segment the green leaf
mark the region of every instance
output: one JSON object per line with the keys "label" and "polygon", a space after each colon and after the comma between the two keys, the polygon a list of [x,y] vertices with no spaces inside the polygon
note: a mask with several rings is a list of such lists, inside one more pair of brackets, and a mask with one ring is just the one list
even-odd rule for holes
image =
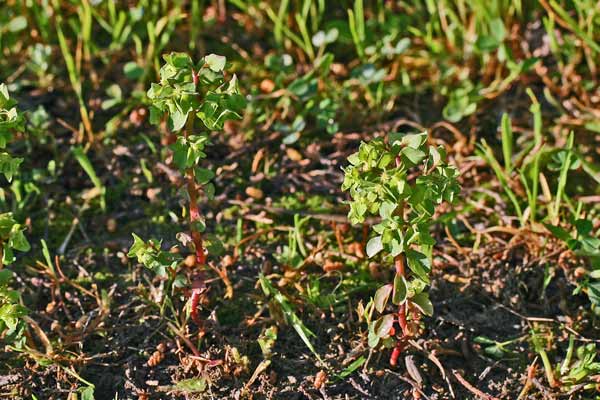
{"label": "green leaf", "polygon": [[375,327],[376,321],[374,321],[369,324],[368,335],[368,345],[370,348],[374,348],[378,345],[380,341],[380,337],[376,334],[375,329]]}
{"label": "green leaf", "polygon": [[349,376],[350,375],[362,365],[363,365],[366,360],[367,360],[365,356],[360,356],[360,357],[345,368],[342,372],[338,374],[339,377],[343,379]]}
{"label": "green leaf", "polygon": [[123,71],[125,75],[128,79],[135,80],[139,79],[143,74],[144,73],[144,69],[137,64],[136,62],[132,61],[126,63],[123,67]]}
{"label": "green leaf", "polygon": [[384,337],[389,336],[390,329],[392,328],[394,323],[395,317],[393,314],[386,314],[375,321],[374,330],[375,334],[380,338]]}
{"label": "green leaf", "polygon": [[192,66],[192,61],[189,55],[185,53],[181,52],[173,52],[162,57],[167,63],[169,65],[179,69],[187,68]]}
{"label": "green leaf", "polygon": [[433,305],[430,300],[428,294],[424,292],[421,292],[412,297],[411,300],[419,309],[422,313],[428,316],[433,316]]}
{"label": "green leaf", "polygon": [[273,348],[277,339],[277,326],[271,326],[262,332],[257,340],[264,358],[268,359],[272,356]]}
{"label": "green leaf", "polygon": [[423,132],[416,134],[406,134],[402,136],[401,143],[404,146],[414,149],[420,149],[426,143],[427,137],[427,132]]}
{"label": "green leaf", "polygon": [[173,151],[173,161],[180,171],[185,171],[188,166],[188,159],[189,149],[186,139],[181,137],[170,147]]}
{"label": "green leaf", "polygon": [[165,276],[168,269],[175,269],[182,258],[177,254],[166,252],[161,250],[161,242],[156,240],[152,239],[147,242],[143,241],[139,236],[133,234],[134,241],[128,253],[128,257],[136,257],[139,263],[150,269],[160,276]]}
{"label": "green leaf", "polygon": [[2,258],[2,262],[4,265],[8,265],[13,263],[16,259],[13,252],[11,248],[7,246],[5,246],[3,250]]}
{"label": "green leaf", "polygon": [[13,272],[7,269],[3,269],[1,270],[0,271],[0,286],[7,286],[10,282],[11,281],[13,276]]}
{"label": "green leaf", "polygon": [[94,394],[94,386],[88,386],[80,390],[81,396],[81,400],[93,400],[95,399]]}
{"label": "green leaf", "polygon": [[579,220],[575,221],[575,226],[579,235],[586,235],[592,232],[593,228],[593,224],[591,221],[583,219],[577,219]]}
{"label": "green leaf", "polygon": [[17,32],[22,30],[26,28],[27,26],[27,19],[23,16],[18,16],[10,20],[7,26],[8,31],[13,32]]}
{"label": "green leaf", "polygon": [[562,228],[558,226],[554,226],[549,224],[544,224],[545,227],[557,238],[564,241],[565,242],[569,242],[572,238],[570,234]]}
{"label": "green leaf", "polygon": [[205,61],[208,66],[211,70],[215,72],[219,72],[223,71],[224,68],[226,63],[226,57],[214,54],[211,54],[205,57]]}
{"label": "green leaf", "polygon": [[491,345],[495,345],[497,342],[487,337],[483,336],[478,336],[473,339],[473,340],[475,343]]}
{"label": "green leaf", "polygon": [[213,200],[215,195],[215,187],[213,183],[207,183],[204,188],[204,191],[206,196],[209,200]]}
{"label": "green leaf", "polygon": [[174,388],[178,391],[189,393],[204,393],[207,387],[206,380],[204,377],[198,377],[196,378],[191,378],[182,380],[177,383]]}
{"label": "green leaf", "polygon": [[72,152],[74,156],[82,168],[86,173],[101,196],[102,196],[101,207],[103,209],[105,208],[104,199],[105,189],[103,185],[95,171],[93,165],[90,160],[87,156],[82,147],[78,146],[72,148]]}
{"label": "green leaf", "polygon": [[397,204],[389,202],[383,202],[380,207],[379,209],[379,213],[382,219],[386,219],[391,218],[394,212],[397,207]]}
{"label": "green leaf", "polygon": [[225,253],[225,249],[220,239],[216,235],[212,234],[206,234],[204,237],[205,246],[209,253],[217,256],[221,255]]}
{"label": "green leaf", "polygon": [[431,263],[428,257],[424,254],[415,250],[409,249],[406,252],[406,254],[408,265],[412,272],[414,272],[417,277],[427,283],[429,283],[429,274],[431,270]]}
{"label": "green leaf", "polygon": [[215,173],[212,170],[204,168],[196,168],[195,173],[196,180],[199,184],[204,185],[206,184],[215,177]]}
{"label": "green leaf", "polygon": [[23,158],[15,158],[7,153],[0,153],[0,173],[4,174],[7,180],[11,182],[13,177],[18,171],[20,164],[23,162]]}
{"label": "green leaf", "polygon": [[380,236],[375,236],[369,240],[366,246],[366,248],[367,256],[370,258],[374,256],[382,250],[383,250],[382,237]]}
{"label": "green leaf", "polygon": [[506,28],[505,28],[503,19],[498,17],[493,19],[489,21],[489,25],[490,31],[491,33],[498,42],[502,42],[505,39],[506,35]]}
{"label": "green leaf", "polygon": [[414,166],[419,164],[426,157],[426,153],[421,150],[410,147],[406,147],[402,149],[400,154],[403,162],[409,166]]}
{"label": "green leaf", "polygon": [[392,300],[393,304],[397,305],[401,305],[406,301],[408,293],[408,287],[405,277],[397,273],[394,279]]}
{"label": "green leaf", "polygon": [[174,131],[178,131],[182,129],[185,125],[187,121],[188,117],[188,113],[186,111],[185,113],[177,106],[169,115],[170,129]]}
{"label": "green leaf", "polygon": [[374,299],[374,305],[378,312],[382,313],[386,306],[391,293],[393,288],[392,284],[386,284],[378,289],[375,294]]}
{"label": "green leaf", "polygon": [[500,43],[494,36],[488,35],[479,35],[475,43],[475,47],[481,52],[490,52],[495,50],[499,47]]}
{"label": "green leaf", "polygon": [[23,252],[26,252],[30,250],[30,245],[25,236],[20,225],[14,225],[9,238],[8,244],[12,249]]}
{"label": "green leaf", "polygon": [[0,214],[0,236],[5,237],[9,235],[12,230],[14,225],[17,223],[14,219],[12,213],[8,212],[9,213],[4,213]]}

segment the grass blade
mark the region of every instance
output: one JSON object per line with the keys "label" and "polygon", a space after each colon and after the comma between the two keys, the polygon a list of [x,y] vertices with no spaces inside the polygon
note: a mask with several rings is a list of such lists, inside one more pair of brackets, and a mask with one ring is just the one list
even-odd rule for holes
{"label": "grass blade", "polygon": [[322,360],[312,344],[309,337],[316,337],[316,335],[306,327],[300,318],[298,317],[288,299],[277,289],[270,282],[263,274],[259,274],[259,280],[262,288],[265,295],[270,296],[281,308],[286,318],[287,322],[291,324],[306,346],[317,359],[318,361],[322,362]]}
{"label": "grass blade", "polygon": [[502,139],[502,145],[504,161],[505,169],[506,173],[510,175],[512,168],[513,141],[513,134],[510,117],[505,112],[502,117],[501,129]]}
{"label": "grass blade", "polygon": [[95,188],[100,192],[101,196],[101,206],[104,211],[105,207],[105,188],[96,173],[91,162],[85,153],[82,147],[77,146],[72,149],[73,154],[80,165],[86,173],[92,182]]}
{"label": "grass blade", "polygon": [[567,179],[568,172],[571,166],[572,155],[573,157],[572,151],[574,140],[574,136],[573,132],[571,132],[568,139],[567,146],[567,155],[565,161],[561,167],[560,172],[556,195],[554,205],[554,219],[553,223],[558,224],[558,219],[561,202],[564,196]]}

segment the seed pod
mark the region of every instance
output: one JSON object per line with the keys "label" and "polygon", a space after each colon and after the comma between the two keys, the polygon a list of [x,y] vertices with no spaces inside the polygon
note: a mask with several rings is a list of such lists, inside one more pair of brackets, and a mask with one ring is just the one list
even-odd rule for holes
{"label": "seed pod", "polygon": [[298,161],[302,160],[303,156],[302,155],[299,151],[291,147],[286,149],[286,153],[288,157],[289,158],[293,161]]}
{"label": "seed pod", "polygon": [[150,357],[147,362],[148,366],[153,367],[157,366],[164,358],[164,353],[158,350],[157,349]]}
{"label": "seed pod", "polygon": [[189,255],[184,259],[184,263],[186,267],[191,268],[195,266],[196,262],[196,256],[192,254],[190,255]]}
{"label": "seed pod", "polygon": [[262,190],[254,187],[247,187],[245,191],[245,192],[248,196],[253,198],[257,200],[261,199],[264,195]]}
{"label": "seed pod", "polygon": [[56,310],[56,302],[52,301],[46,305],[46,313],[51,314]]}
{"label": "seed pod", "polygon": [[109,233],[114,233],[117,229],[117,221],[113,218],[109,218],[106,223],[106,228]]}
{"label": "seed pod", "polygon": [[360,242],[353,242],[348,245],[348,253],[354,255],[358,258],[362,259],[366,258],[366,255],[363,246]]}
{"label": "seed pod", "polygon": [[129,115],[129,119],[131,123],[138,127],[143,123],[145,119],[147,114],[147,110],[144,108],[133,109],[132,111]]}
{"label": "seed pod", "polygon": [[275,87],[275,83],[272,80],[268,79],[263,79],[260,83],[259,87],[262,92],[267,94],[272,92],[273,91]]}
{"label": "seed pod", "polygon": [[343,263],[339,261],[333,261],[329,259],[328,258],[323,266],[323,271],[328,272],[340,270],[343,268]]}
{"label": "seed pod", "polygon": [[321,370],[316,374],[315,378],[314,385],[313,385],[315,389],[320,389],[324,386],[328,379],[327,373],[323,370]]}

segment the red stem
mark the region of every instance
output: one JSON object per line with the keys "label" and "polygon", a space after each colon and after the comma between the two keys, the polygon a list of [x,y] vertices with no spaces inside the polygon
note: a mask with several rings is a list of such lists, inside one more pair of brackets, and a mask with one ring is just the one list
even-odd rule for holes
{"label": "red stem", "polygon": [[[406,319],[406,303],[404,303],[399,306],[398,315],[398,322],[402,330],[403,336],[409,336],[407,320]],[[405,277],[405,269],[404,258],[402,254],[395,257],[395,263],[396,273],[404,277]]]}
{"label": "red stem", "polygon": [[[198,205],[198,199],[195,178],[195,173],[193,168],[188,168],[186,172],[186,181],[188,194],[190,202],[189,205],[189,214],[190,232],[195,249],[195,256],[196,266],[204,266],[206,263],[206,255],[202,240],[202,235],[196,228],[196,222],[201,221],[200,211]],[[206,289],[205,279],[202,270],[198,269],[192,278],[192,288],[190,298],[190,315],[192,319],[198,326],[202,325],[199,316],[198,311],[201,295]],[[193,73],[194,83],[198,79],[196,73]],[[188,132],[184,130],[184,134],[187,138]]]}
{"label": "red stem", "polygon": [[[407,340],[410,335],[406,318],[407,311],[406,302],[405,302],[399,306],[398,313],[398,323],[402,331],[402,337],[398,339],[390,357],[390,364],[392,367],[397,366],[398,358],[406,346]],[[403,277],[406,277],[405,263],[403,254],[400,254],[394,258],[395,269],[397,274]],[[399,211],[404,218],[404,213],[403,202],[400,202]],[[397,168],[401,163],[401,159],[398,155],[395,160]]]}
{"label": "red stem", "polygon": [[392,367],[394,367],[397,365],[399,356],[406,346],[406,341],[402,340],[404,339],[399,339],[396,343],[396,345],[392,351],[389,362]]}
{"label": "red stem", "polygon": [[[195,247],[196,262],[196,266],[202,266],[206,264],[206,254],[203,246],[201,233],[195,227],[195,223],[201,219],[197,201],[197,195],[194,171],[191,167],[186,173],[187,187],[189,198],[190,198],[189,211],[191,237]],[[206,289],[204,278],[202,271],[198,270],[192,280],[192,288],[190,300],[191,304],[190,315],[193,321],[200,327],[201,323],[198,313],[198,307],[201,295]]]}
{"label": "red stem", "polygon": [[[407,340],[410,336],[410,333],[406,317],[407,309],[406,302],[399,306],[398,313],[398,323],[402,331],[402,336],[396,340],[396,344],[391,354],[389,364],[393,367],[397,365],[398,359],[401,353],[406,348]],[[403,253],[395,257],[394,261],[396,273],[404,277],[406,276],[405,263]]]}
{"label": "red stem", "polygon": [[195,176],[193,168],[189,168],[186,173],[187,187],[188,194],[190,199],[189,210],[190,228],[192,240],[195,246],[196,256],[196,261],[197,265],[206,265],[206,256],[203,245],[201,233],[196,230],[195,223],[201,220],[200,213],[197,202],[197,194],[195,180]]}
{"label": "red stem", "polygon": [[191,305],[190,311],[190,315],[193,321],[198,325],[202,324],[201,323],[198,312],[198,307],[200,300],[201,290],[196,289],[192,288],[190,299]]}

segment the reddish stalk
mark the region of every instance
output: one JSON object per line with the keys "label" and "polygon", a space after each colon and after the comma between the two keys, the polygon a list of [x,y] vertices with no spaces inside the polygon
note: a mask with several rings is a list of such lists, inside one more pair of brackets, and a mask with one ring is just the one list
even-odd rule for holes
{"label": "reddish stalk", "polygon": [[[190,233],[195,249],[195,267],[199,267],[195,272],[192,278],[192,288],[190,296],[190,315],[192,319],[198,326],[202,325],[198,312],[198,308],[202,294],[206,291],[206,285],[204,281],[204,275],[201,269],[206,263],[206,253],[203,245],[201,233],[197,230],[196,225],[201,219],[198,203],[197,191],[195,179],[195,173],[193,168],[189,168],[186,172],[186,177],[187,190],[189,198],[189,213]],[[193,72],[193,79],[196,84],[198,79],[197,74]],[[183,134],[187,137],[188,133],[186,129]]]}
{"label": "reddish stalk", "polygon": [[[402,331],[402,336],[396,341],[396,345],[392,351],[389,362],[392,367],[397,365],[399,356],[406,347],[408,338],[410,337],[410,333],[406,319],[407,307],[406,308],[406,302],[399,306],[398,313],[398,323]],[[404,257],[402,253],[394,258],[396,273],[404,277],[406,276]]]}
{"label": "reddish stalk", "polygon": [[405,348],[407,343],[404,337],[398,340],[397,339],[396,345],[392,351],[389,362],[390,366],[394,367],[397,365],[399,356]]}
{"label": "reddish stalk", "polygon": [[[397,364],[398,358],[406,346],[408,337],[410,337],[410,332],[406,318],[407,310],[407,302],[405,302],[399,306],[398,313],[398,323],[402,331],[402,337],[398,339],[390,357],[390,366],[396,366]],[[406,278],[406,273],[404,255],[400,254],[395,257],[394,262],[396,274]],[[404,220],[404,205],[401,201],[398,208],[398,211]],[[397,156],[395,162],[398,167],[401,163],[401,159]]]}
{"label": "reddish stalk", "polygon": [[186,173],[187,189],[190,200],[189,209],[189,215],[191,236],[195,247],[196,260],[196,264],[201,266],[206,264],[206,256],[203,245],[201,233],[196,230],[195,225],[196,222],[201,221],[200,213],[197,202],[197,194],[194,171],[191,167]]}
{"label": "reddish stalk", "polygon": [[[402,331],[403,336],[410,336],[410,331],[409,333],[406,317],[406,302],[399,306],[398,315],[398,322],[400,327]],[[405,277],[405,269],[404,258],[402,254],[395,257],[395,263],[396,273],[401,276]]]}
{"label": "reddish stalk", "polygon": [[[195,223],[201,220],[200,214],[197,202],[197,195],[194,171],[191,167],[186,173],[187,189],[190,200],[189,209],[190,231],[195,250],[195,255],[196,267],[203,267],[206,263],[206,254],[203,246],[201,233],[195,227]],[[202,293],[206,290],[206,286],[204,282],[204,277],[201,269],[197,269],[192,279],[192,289],[190,297],[191,307],[190,315],[193,321],[200,327],[201,323],[198,312],[198,307]]]}
{"label": "reddish stalk", "polygon": [[192,77],[194,85],[197,86],[199,82],[199,78],[197,73],[193,68],[192,70]]}
{"label": "reddish stalk", "polygon": [[199,316],[198,309],[199,304],[202,293],[205,291],[206,287],[203,280],[198,277],[193,280],[192,285],[192,289],[190,297],[191,307],[190,315],[192,319],[199,327],[202,323]]}

